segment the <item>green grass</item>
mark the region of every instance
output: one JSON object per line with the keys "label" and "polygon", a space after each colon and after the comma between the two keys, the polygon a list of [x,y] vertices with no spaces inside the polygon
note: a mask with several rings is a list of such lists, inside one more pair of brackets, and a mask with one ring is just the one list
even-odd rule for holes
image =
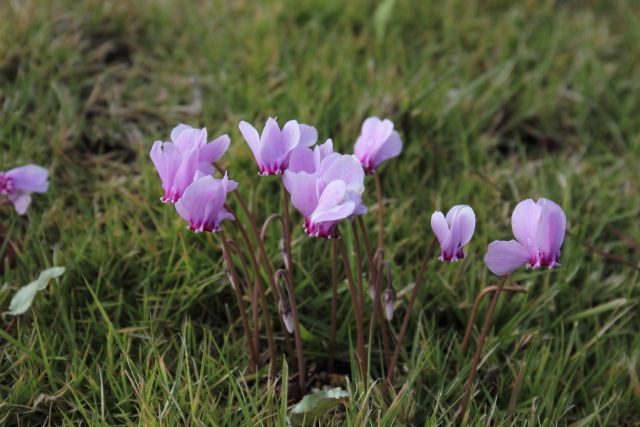
{"label": "green grass", "polygon": [[[640,422],[640,273],[594,253],[586,244],[638,263],[640,205],[640,7],[633,1],[398,1],[386,17],[373,1],[248,2],[15,0],[0,4],[0,170],[32,161],[49,167],[52,179],[50,192],[35,196],[28,217],[18,217],[5,205],[0,218],[20,250],[13,264],[4,264],[0,308],[6,310],[15,287],[28,283],[46,266],[65,265],[68,273],[37,297],[34,305],[9,332],[0,332],[0,425],[281,425],[288,406],[275,387],[263,387],[250,380],[239,320],[215,236],[191,234],[172,208],[160,203],[161,187],[148,155],[153,140],[167,137],[172,126],[182,121],[207,128],[212,136],[229,132],[233,143],[223,162],[261,220],[279,208],[276,180],[257,177],[251,154],[236,128],[239,120],[262,122],[268,115],[315,124],[322,138],[332,137],[338,149],[350,152],[362,120],[370,114],[392,118],[406,142],[403,155],[382,168],[387,207],[387,252],[398,291],[410,285],[431,236],[429,221],[432,211],[463,202],[473,206],[479,222],[466,262],[452,265],[432,262],[413,313],[396,378],[396,394],[390,397],[356,382],[345,383],[352,396],[344,409],[327,415],[323,423],[358,425],[439,425],[453,422],[471,358],[458,350],[472,301],[481,288],[497,282],[481,261],[490,240],[510,238],[509,215],[521,198],[547,196],[564,206],[570,224],[559,270],[517,273],[515,279],[528,293],[505,296],[499,304],[468,416],[471,425],[632,425]],[[294,243],[297,293],[308,361],[320,367],[325,363],[329,330],[330,265],[327,241],[306,239],[297,226]],[[352,310],[344,282],[340,289],[339,358],[346,367],[351,359]],[[365,196],[373,211],[366,219],[373,237],[376,216],[372,181]],[[508,410],[515,377],[524,375],[512,414]],[[379,378],[379,344],[374,341],[372,378]],[[398,332],[407,297],[404,293],[392,329]],[[279,259],[275,230],[268,247],[274,261]]]}

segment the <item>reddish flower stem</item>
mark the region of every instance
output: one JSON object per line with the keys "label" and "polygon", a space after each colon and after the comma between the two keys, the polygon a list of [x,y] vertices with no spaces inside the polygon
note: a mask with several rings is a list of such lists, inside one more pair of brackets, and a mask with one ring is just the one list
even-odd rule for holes
{"label": "reddish flower stem", "polygon": [[269,216],[264,222],[260,231],[260,238],[263,243],[265,239],[266,233],[270,224],[276,220],[280,221],[283,230],[284,228],[284,222],[283,218],[280,214],[276,213],[274,213]]}
{"label": "reddish flower stem", "polygon": [[294,330],[294,339],[296,350],[300,393],[304,393],[306,386],[305,364],[303,348],[301,337],[296,298],[292,283],[289,280],[285,270],[277,270],[273,279],[276,281],[281,277],[285,280],[287,287],[287,291],[291,308]]}
{"label": "reddish flower stem", "polygon": [[388,364],[390,356],[389,349],[389,337],[386,323],[380,298],[380,281],[383,262],[376,260],[381,260],[382,252],[383,251],[379,250],[380,257],[376,256],[377,257],[372,256],[371,248],[362,217],[358,216],[355,220],[358,222],[365,246],[366,253],[370,270],[370,281],[375,293],[374,304],[374,311],[373,315],[374,321],[379,323],[382,339],[384,358],[385,364]]}
{"label": "reddish flower stem", "polygon": [[379,226],[378,231],[378,248],[382,249],[384,245],[384,206],[382,192],[382,186],[380,174],[375,172],[374,177],[376,192],[377,201]]}
{"label": "reddish flower stem", "polygon": [[356,267],[358,290],[359,303],[361,314],[363,317],[362,321],[364,325],[364,288],[363,273],[362,264],[363,260],[359,234],[356,224],[352,222],[351,224],[352,226],[354,241],[354,246],[356,258]]}
{"label": "reddish flower stem", "polygon": [[228,244],[224,233],[221,229],[219,233],[223,256],[230,274],[231,275],[231,279],[240,313],[244,334],[249,348],[250,364],[250,369],[253,371],[257,370],[258,359],[257,357],[256,350],[253,345],[248,321],[245,310],[240,284],[235,267],[232,261]]}
{"label": "reddish flower stem", "polygon": [[338,284],[337,257],[337,244],[335,240],[332,240],[331,255],[332,253],[332,289],[331,312],[331,323],[330,332],[329,349],[328,372],[332,373],[334,369],[336,333],[337,327],[337,288]]}
{"label": "reddish flower stem", "polygon": [[271,377],[275,376],[276,368],[276,356],[274,340],[271,322],[270,314],[260,274],[260,268],[257,261],[253,245],[245,229],[239,221],[233,221],[240,233],[246,245],[248,254],[255,273],[254,281],[255,280],[254,286],[257,290],[258,297],[259,297],[264,318],[265,328],[267,335],[267,339],[270,362],[269,375]]}
{"label": "reddish flower stem", "polygon": [[[234,191],[233,193],[248,221],[252,232],[257,241],[259,259],[266,271],[269,284],[272,290],[272,296],[277,306],[278,302],[277,297],[278,293],[274,280],[274,271],[265,249],[264,243],[260,238],[260,232],[259,232],[254,218],[238,191]],[[280,325],[281,329],[284,333],[284,338],[287,354],[292,354],[292,350],[291,346],[284,322],[280,319]],[[232,213],[237,220],[233,222],[239,222],[237,213],[227,204],[225,204],[225,209]],[[214,163],[217,168],[223,175],[226,171]]]}
{"label": "reddish flower stem", "polygon": [[[467,348],[471,335],[472,329],[476,319],[480,303],[481,303],[483,298],[490,293],[497,291],[498,286],[491,286],[482,290],[477,296],[474,302],[469,318],[466,328],[463,340],[461,344],[461,352],[465,352]],[[526,289],[518,285],[514,285],[512,286],[508,286],[503,289],[506,292],[512,292],[516,293],[519,292],[523,293],[526,292]]]}
{"label": "reddish flower stem", "polygon": [[387,369],[386,383],[387,387],[391,387],[397,363],[402,346],[403,340],[407,330],[413,306],[417,297],[418,291],[423,279],[427,264],[430,261],[433,254],[433,249],[435,245],[435,239],[434,239],[427,250],[421,264],[410,298],[408,305],[406,309],[401,328],[397,338],[396,345]]}
{"label": "reddish flower stem", "polygon": [[290,283],[294,284],[291,245],[291,235],[289,215],[289,200],[287,191],[282,180],[280,180],[283,206],[282,220],[283,224],[283,232],[285,252],[285,264],[289,281]]}
{"label": "reddish flower stem", "polygon": [[489,330],[494,312],[501,293],[506,284],[510,278],[510,276],[506,276],[501,279],[495,292],[488,308],[485,320],[478,340],[477,347],[472,360],[471,369],[465,387],[464,395],[458,413],[458,421],[462,421],[465,415],[466,409],[468,405],[473,388],[473,384],[477,374],[477,370],[480,360],[484,343]]}
{"label": "reddish flower stem", "polygon": [[259,358],[261,351],[259,328],[259,306],[258,301],[257,286],[249,286],[249,279],[248,272],[251,270],[246,263],[240,247],[236,241],[229,239],[227,243],[234,253],[235,252],[236,256],[240,263],[242,268],[245,286],[244,287],[246,293],[251,295],[252,330],[253,336],[253,344]]}
{"label": "reddish flower stem", "polygon": [[336,240],[340,255],[342,257],[346,276],[355,312],[356,333],[357,345],[357,356],[360,373],[363,379],[366,378],[366,355],[364,339],[364,334],[363,317],[359,301],[359,293],[354,281],[349,259],[347,253],[343,240],[340,238]]}

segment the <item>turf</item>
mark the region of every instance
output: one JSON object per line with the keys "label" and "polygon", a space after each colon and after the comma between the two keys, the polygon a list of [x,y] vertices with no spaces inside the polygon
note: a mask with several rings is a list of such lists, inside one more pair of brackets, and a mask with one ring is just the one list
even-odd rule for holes
{"label": "turf", "polygon": [[[19,251],[13,262],[4,260],[0,306],[5,311],[15,288],[32,280],[46,266],[66,265],[62,279],[37,296],[34,306],[11,327],[7,317],[0,332],[0,425],[278,425],[285,422],[289,407],[279,385],[268,387],[252,381],[233,294],[227,282],[216,237],[191,234],[172,208],[160,203],[161,186],[147,154],[154,139],[165,139],[177,122],[207,127],[211,136],[229,132],[233,142],[223,161],[261,221],[279,207],[277,180],[257,177],[250,151],[236,128],[240,119],[258,123],[270,115],[316,125],[322,139],[331,136],[339,150],[350,151],[364,117],[375,115],[392,118],[406,143],[403,155],[381,168],[386,207],[386,249],[401,304],[390,327],[397,333],[418,264],[431,238],[429,219],[432,211],[463,202],[473,206],[479,222],[466,262],[450,265],[432,261],[414,310],[392,396],[385,396],[379,387],[346,380],[342,385],[352,395],[343,408],[325,415],[323,425],[437,425],[453,423],[471,357],[458,349],[473,298],[482,288],[497,283],[481,261],[490,240],[510,238],[509,215],[519,199],[544,196],[559,202],[568,214],[569,228],[559,270],[516,273],[514,279],[528,292],[502,298],[486,347],[468,417],[469,425],[630,425],[640,423],[640,277],[637,269],[620,264],[614,256],[639,264],[640,171],[640,9],[636,2],[556,1],[340,1],[252,2],[13,0],[0,4],[0,170],[32,161],[50,168],[51,191],[36,197],[27,217],[17,217],[7,205],[1,207],[0,219]],[[320,370],[326,359],[329,330],[330,260],[327,241],[307,239],[296,225],[294,239],[297,293],[308,361]],[[341,283],[338,357],[346,374],[352,359],[353,314],[345,283]],[[372,209],[366,220],[373,239],[376,207],[372,181],[364,197]],[[379,344],[373,341],[372,379],[381,377]],[[273,261],[280,260],[275,228],[268,247]]]}

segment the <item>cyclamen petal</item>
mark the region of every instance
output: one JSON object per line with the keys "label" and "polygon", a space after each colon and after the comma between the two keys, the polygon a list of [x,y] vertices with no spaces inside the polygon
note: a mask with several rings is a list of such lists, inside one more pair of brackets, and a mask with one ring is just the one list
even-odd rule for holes
{"label": "cyclamen petal", "polygon": [[230,141],[228,135],[222,135],[207,144],[207,133],[206,128],[199,129],[191,127],[185,124],[180,124],[171,131],[171,142],[156,141],[153,145],[150,154],[152,160],[161,179],[164,193],[162,201],[168,203],[175,203],[181,198],[185,190],[193,181],[197,171],[207,174],[214,174],[213,162],[219,160],[229,147]]}
{"label": "cyclamen petal", "polygon": [[488,267],[495,275],[504,275],[509,274],[527,263],[532,269],[544,266],[551,268],[559,266],[559,258],[566,231],[566,216],[561,207],[548,199],[541,198],[536,202],[530,199],[525,200],[519,203],[514,210],[512,217],[512,229],[516,239],[508,242],[501,241],[491,242],[484,260]]}
{"label": "cyclamen petal", "polygon": [[226,201],[227,193],[234,190],[237,186],[237,183],[228,180],[226,173],[223,179],[216,179],[209,175],[198,178],[186,189],[183,196],[175,205],[178,214],[184,219],[189,222],[188,228],[196,232],[216,232],[220,230],[220,223],[225,219],[233,220],[234,216],[223,208]]}
{"label": "cyclamen petal", "polygon": [[475,228],[475,215],[471,207],[467,205],[456,205],[451,208],[445,217],[441,212],[437,211],[432,214],[431,221],[431,226],[433,231],[441,246],[441,254],[439,259],[445,261],[454,261],[464,258],[465,254],[463,247],[471,241]]}
{"label": "cyclamen petal", "polygon": [[6,196],[11,202],[19,215],[25,214],[30,204],[32,193],[45,193],[48,189],[48,170],[39,166],[30,164],[28,165],[17,167],[5,172],[0,172],[0,196]]}
{"label": "cyclamen petal", "polygon": [[365,120],[362,126],[360,135],[356,141],[354,149],[354,153],[361,163],[366,173],[370,175],[374,174],[379,165],[385,161],[399,155],[402,151],[402,142],[399,134],[394,129],[393,123],[389,119],[381,120],[376,117],[370,117]]}
{"label": "cyclamen petal", "polygon": [[529,259],[528,251],[522,244],[515,240],[508,241],[495,241],[489,244],[487,253],[484,258],[485,263],[491,272],[500,276],[509,274],[527,263]]}
{"label": "cyclamen petal", "polygon": [[[312,145],[317,138],[317,132],[312,126],[301,124],[294,120],[287,122],[281,130],[275,119],[269,118],[266,122],[261,135],[259,135],[256,129],[248,123],[243,121],[239,122],[239,129],[252,151],[259,168],[259,175],[270,175],[281,174],[288,168],[290,157],[297,147],[301,145],[303,146]],[[306,164],[298,168],[298,170],[308,170]]]}
{"label": "cyclamen petal", "polygon": [[302,171],[298,173],[294,173],[287,169],[283,176],[283,182],[286,189],[289,192],[293,206],[297,209],[306,217],[311,215],[318,204],[317,183],[317,175]]}

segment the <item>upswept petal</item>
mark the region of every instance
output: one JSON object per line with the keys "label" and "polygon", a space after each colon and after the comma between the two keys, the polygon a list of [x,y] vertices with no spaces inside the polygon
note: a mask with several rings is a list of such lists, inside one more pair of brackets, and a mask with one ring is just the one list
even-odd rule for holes
{"label": "upswept petal", "polygon": [[206,128],[199,129],[187,126],[187,128],[182,128],[182,130],[178,132],[175,140],[172,138],[173,143],[181,150],[184,152],[188,151],[192,149],[198,149],[205,145],[207,141],[207,133]]}
{"label": "upswept petal", "polygon": [[347,185],[344,181],[336,180],[329,183],[324,189],[320,195],[315,211],[316,212],[327,210],[341,203],[345,200],[345,196],[347,191]]}
{"label": "upswept petal", "polygon": [[199,152],[199,161],[202,162],[211,163],[215,162],[221,158],[227,150],[230,144],[230,139],[228,135],[225,134],[220,136],[212,141],[202,146]]}
{"label": "upswept petal", "polygon": [[350,191],[361,193],[364,191],[364,171],[359,161],[355,156],[349,155],[343,155],[331,162],[322,174],[322,178],[325,184],[338,180],[344,181]]}
{"label": "upswept petal", "polygon": [[[281,134],[282,150],[282,154],[285,155],[295,148],[299,144],[301,137],[301,133],[300,126],[296,120],[291,120],[286,122],[282,130]],[[316,138],[317,140],[317,133]]]}
{"label": "upswept petal", "polygon": [[177,141],[180,134],[184,131],[190,129],[192,129],[192,127],[186,124],[182,123],[180,123],[171,130],[170,137],[171,141],[175,142]]}
{"label": "upswept petal", "polygon": [[198,224],[199,226],[204,221],[208,203],[216,196],[217,191],[215,183],[215,179],[211,176],[205,176],[193,182],[186,189],[180,200],[176,201],[176,209],[181,217],[190,222],[190,225]]}
{"label": "upswept petal", "polygon": [[460,246],[463,246],[470,242],[475,230],[476,220],[475,214],[473,210],[470,206],[466,205],[462,205],[457,214],[457,222],[460,229]]}
{"label": "upswept petal", "polygon": [[193,181],[197,170],[198,162],[198,149],[193,149],[183,154],[183,158],[176,172],[172,187],[172,191],[179,197],[183,194],[186,189]]}
{"label": "upswept petal", "polygon": [[173,143],[165,143],[161,141],[156,141],[153,145],[150,154],[152,160],[162,181],[163,190],[168,194],[171,190],[175,176],[182,162],[182,153]]}
{"label": "upswept petal", "polygon": [[303,171],[310,173],[314,173],[316,170],[316,164],[315,158],[316,156],[313,149],[301,144],[295,148],[291,151],[289,159],[288,170],[295,173]]}
{"label": "upswept petal", "polygon": [[318,134],[316,128],[312,126],[305,124],[299,124],[299,134],[300,132],[299,141],[300,144],[306,146],[311,146],[316,143],[318,138]]}
{"label": "upswept petal", "polygon": [[566,217],[561,207],[553,201],[543,198],[537,200],[537,205],[541,207],[540,221],[537,229],[536,242],[537,246],[541,253],[546,254],[549,259],[554,260],[559,257],[560,249],[563,243],[566,231]]}
{"label": "upswept petal", "polygon": [[48,189],[48,170],[38,165],[29,164],[11,169],[6,172],[6,176],[10,177],[13,183],[14,189],[30,192],[45,193]]}
{"label": "upswept petal", "polygon": [[395,131],[393,131],[387,140],[384,141],[380,147],[376,152],[373,158],[373,162],[378,165],[387,160],[398,156],[402,151],[403,145],[399,134]]}
{"label": "upswept petal", "polygon": [[527,199],[519,203],[514,210],[511,218],[513,234],[518,241],[531,252],[534,248],[536,244],[537,230],[541,212],[541,206],[537,205],[533,200]]}
{"label": "upswept petal", "polygon": [[508,241],[495,241],[489,244],[487,252],[484,258],[485,263],[491,272],[499,276],[508,275],[518,268],[526,264],[529,259],[529,252],[521,243],[515,240]]}
{"label": "upswept petal", "polygon": [[291,200],[294,207],[300,211],[305,217],[309,217],[316,208],[318,204],[318,197],[316,189],[317,183],[316,175],[305,172],[294,173],[288,170],[283,175],[283,184],[291,196]]}
{"label": "upswept petal", "polygon": [[260,163],[261,160],[260,155],[260,147],[261,139],[256,129],[252,125],[242,120],[239,124],[239,129],[243,137],[248,144],[257,162]]}
{"label": "upswept petal", "polygon": [[431,217],[431,226],[434,233],[441,246],[445,242],[449,233],[449,227],[446,220],[444,215],[439,211],[435,211]]}

